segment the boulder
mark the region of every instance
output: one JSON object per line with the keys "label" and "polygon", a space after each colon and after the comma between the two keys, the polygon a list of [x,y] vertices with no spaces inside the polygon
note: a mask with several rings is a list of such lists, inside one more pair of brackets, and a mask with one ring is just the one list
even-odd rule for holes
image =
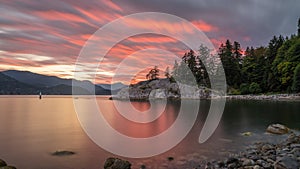
{"label": "boulder", "polygon": [[167,97],[166,93],[164,89],[155,89],[151,91],[149,97],[149,99],[163,99],[167,98]]}
{"label": "boulder", "polygon": [[275,162],[274,167],[276,169],[296,169],[300,167],[300,163],[298,162],[296,158],[294,158],[286,156],[287,157],[284,157]]}
{"label": "boulder", "polygon": [[130,163],[127,161],[117,158],[109,157],[111,158],[106,159],[104,166],[104,169],[131,169],[131,163]]}
{"label": "boulder", "polygon": [[4,160],[0,159],[0,167],[7,166],[6,162]]}
{"label": "boulder", "polygon": [[269,133],[283,135],[281,134],[286,134],[288,133],[290,129],[287,127],[281,124],[272,124],[270,125],[269,125],[266,131]]}

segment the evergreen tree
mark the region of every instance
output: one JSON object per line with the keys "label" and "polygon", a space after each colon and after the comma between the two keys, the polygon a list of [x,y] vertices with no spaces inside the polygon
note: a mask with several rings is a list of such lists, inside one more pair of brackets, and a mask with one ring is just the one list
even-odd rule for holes
{"label": "evergreen tree", "polygon": [[300,35],[300,17],[298,20],[298,38]]}
{"label": "evergreen tree", "polygon": [[280,82],[279,81],[277,71],[277,65],[274,65],[273,62],[275,59],[277,55],[278,49],[282,46],[284,42],[284,38],[280,35],[278,39],[275,35],[270,41],[268,47],[266,59],[266,69],[269,73],[265,80],[267,83],[267,88],[271,91],[279,91]]}
{"label": "evergreen tree", "polygon": [[205,46],[204,45],[200,45],[199,50],[198,49],[199,54],[197,57],[197,70],[198,74],[196,75],[197,81],[198,84],[202,86],[209,87],[210,87],[210,85],[209,76],[206,68],[204,64],[205,63],[209,70],[213,70],[214,69],[214,65],[218,63],[213,63],[213,58],[210,54],[210,49],[209,49]]}
{"label": "evergreen tree", "polygon": [[242,54],[241,46],[240,46],[239,42],[235,41],[234,40],[233,47],[233,55],[234,57],[237,61],[240,66],[241,66]]}
{"label": "evergreen tree", "polygon": [[294,73],[293,82],[292,88],[293,92],[300,92],[300,65],[299,63],[295,69]]}
{"label": "evergreen tree", "polygon": [[168,66],[167,68],[166,66],[166,69],[164,73],[165,73],[165,77],[168,79],[172,78],[171,77],[170,71]]}
{"label": "evergreen tree", "polygon": [[[237,88],[239,88],[239,86],[241,82],[241,74],[240,70],[239,61],[234,57],[234,53],[233,47],[230,41],[228,39],[225,44],[225,47],[222,43],[219,49],[219,55],[221,59],[225,72],[227,83],[230,87]],[[237,45],[236,47],[238,47]]]}
{"label": "evergreen tree", "polygon": [[148,74],[146,76],[147,79],[150,80],[154,80],[158,79],[159,75],[159,70],[157,66],[154,66],[154,68],[150,70]]}

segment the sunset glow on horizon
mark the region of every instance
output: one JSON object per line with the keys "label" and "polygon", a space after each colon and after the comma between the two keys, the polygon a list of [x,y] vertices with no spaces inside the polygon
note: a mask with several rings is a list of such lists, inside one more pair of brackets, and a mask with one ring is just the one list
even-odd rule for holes
{"label": "sunset glow on horizon", "polygon": [[[286,7],[278,8],[270,7],[266,9],[266,2],[271,5],[272,1],[262,2],[258,1],[248,2],[234,2],[239,5],[239,9],[232,9],[221,2],[217,3],[211,2],[204,3],[194,0],[184,2],[178,0],[166,2],[157,1],[149,2],[145,0],[139,1],[129,1],[93,0],[89,1],[69,0],[40,1],[20,0],[4,0],[0,6],[1,15],[0,20],[0,71],[9,70],[20,70],[66,78],[73,78],[76,60],[87,40],[101,27],[121,17],[139,12],[159,12],[172,14],[190,21],[194,26],[203,31],[217,49],[227,39],[240,42],[243,48],[250,46],[257,47],[266,44],[271,37],[280,33],[287,35],[294,33],[294,25],[297,15],[293,18],[291,13],[297,13],[298,9],[293,3],[283,2]],[[149,65],[131,81],[134,82],[144,80],[144,73],[157,64],[162,72],[168,65],[171,69],[175,58],[168,51],[179,58],[190,49],[178,40],[168,36],[151,34],[142,34],[125,39],[116,45],[108,52],[97,71],[95,83],[110,83],[119,62],[132,55],[135,64],[145,63]],[[163,22],[158,19],[145,18],[141,20],[131,20],[124,24],[134,27],[142,27],[151,30],[164,29],[174,34],[187,33],[194,34],[191,28],[181,23],[173,23]],[[138,52],[145,49],[160,49],[166,52]],[[274,12],[282,14],[282,16],[273,16]],[[133,70],[136,65],[132,65],[128,70]],[[87,60],[88,63],[94,60]]]}

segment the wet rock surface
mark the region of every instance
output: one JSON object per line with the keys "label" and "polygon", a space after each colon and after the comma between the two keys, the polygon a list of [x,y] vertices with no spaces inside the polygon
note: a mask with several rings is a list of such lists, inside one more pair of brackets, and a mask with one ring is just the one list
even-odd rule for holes
{"label": "wet rock surface", "polygon": [[131,163],[130,163],[127,161],[117,158],[109,157],[111,158],[109,158],[105,161],[104,168],[105,169],[131,169]]}
{"label": "wet rock surface", "polygon": [[270,125],[269,125],[266,131],[273,134],[279,134],[279,135],[283,134],[287,134],[290,130],[289,128],[281,124],[272,124]]}
{"label": "wet rock surface", "polygon": [[16,167],[12,166],[8,166],[6,162],[4,160],[0,159],[0,169],[16,169]]}
{"label": "wet rock surface", "polygon": [[0,159],[0,167],[7,166],[6,162],[4,160]]}

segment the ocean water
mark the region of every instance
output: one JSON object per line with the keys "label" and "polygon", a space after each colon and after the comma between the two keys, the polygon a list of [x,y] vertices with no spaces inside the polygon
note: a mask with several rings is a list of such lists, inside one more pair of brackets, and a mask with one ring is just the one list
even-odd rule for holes
{"label": "ocean water", "polygon": [[[217,129],[207,142],[200,144],[198,138],[210,107],[210,101],[201,101],[198,115],[195,123],[192,129],[182,142],[170,150],[162,154],[147,158],[132,158],[120,157],[109,152],[100,147],[91,140],[82,128],[77,117],[75,110],[72,96],[45,96],[40,101],[37,96],[0,96],[0,159],[4,159],[8,164],[16,166],[19,169],[99,169],[103,167],[105,159],[109,157],[117,157],[125,159],[132,163],[132,168],[139,168],[142,164],[149,168],[191,168],[203,163],[207,160],[218,159],[243,150],[251,143],[259,141],[275,141],[281,139],[286,136],[276,136],[264,133],[269,124],[276,123],[282,123],[293,129],[300,130],[300,102],[272,101],[255,101],[239,100],[227,101],[223,115]],[[174,122],[178,116],[180,106],[180,102],[168,102],[164,111],[156,120],[150,123],[135,123],[131,122],[125,118],[118,112],[113,103],[107,96],[96,97],[96,99],[99,109],[107,121],[114,129],[123,134],[132,137],[142,138],[155,136],[167,130]],[[122,101],[122,105],[130,104],[138,110],[143,111],[148,110],[151,105],[147,102],[128,102]],[[52,156],[51,153],[57,150],[68,150],[76,152],[76,155],[66,156]],[[77,96],[76,100],[88,101],[90,98],[87,96]],[[160,102],[155,102],[154,106],[159,108],[165,106]],[[247,137],[240,135],[244,132],[252,132],[251,136]],[[173,157],[175,160],[169,161],[167,157]],[[114,138],[105,138],[111,139],[112,145],[115,141]],[[185,112],[188,117],[190,112]],[[86,107],[87,113],[90,108]]]}

